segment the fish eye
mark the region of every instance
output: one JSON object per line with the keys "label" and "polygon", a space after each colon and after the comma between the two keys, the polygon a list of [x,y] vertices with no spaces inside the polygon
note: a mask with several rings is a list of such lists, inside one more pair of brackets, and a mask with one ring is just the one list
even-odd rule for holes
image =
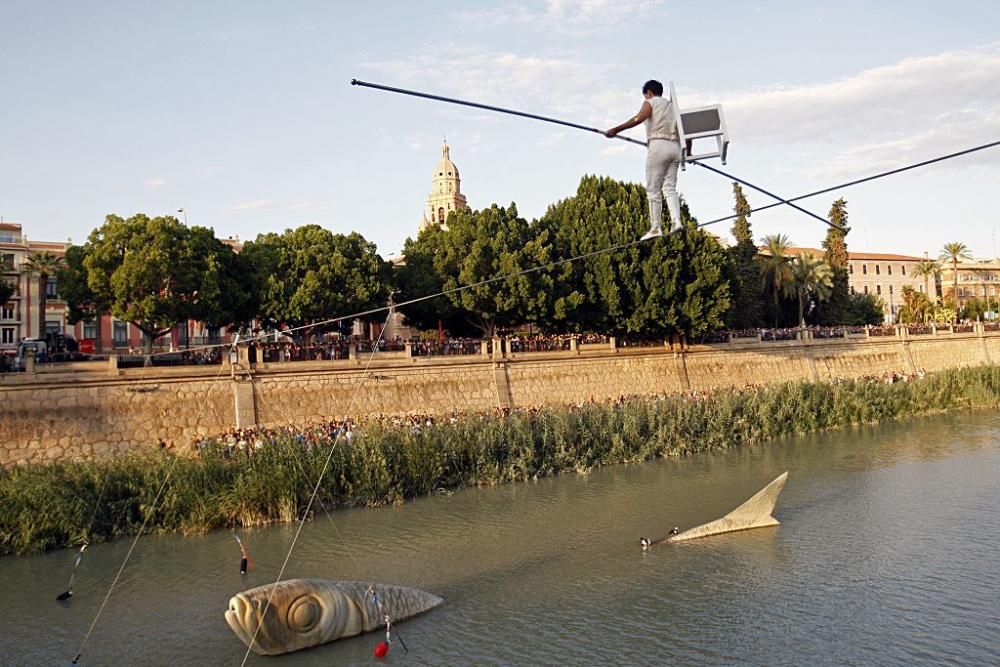
{"label": "fish eye", "polygon": [[314,596],[308,595],[297,598],[289,607],[287,613],[287,623],[288,627],[296,632],[303,633],[311,631],[318,623],[322,616],[322,608],[318,600]]}

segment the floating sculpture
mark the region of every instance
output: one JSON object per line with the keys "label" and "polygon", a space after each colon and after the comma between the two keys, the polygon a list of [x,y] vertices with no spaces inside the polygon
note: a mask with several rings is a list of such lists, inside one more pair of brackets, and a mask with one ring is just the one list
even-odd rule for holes
{"label": "floating sculpture", "polygon": [[763,527],[780,525],[772,515],[778,497],[787,479],[787,472],[785,472],[740,506],[720,519],[680,532],[676,527],[671,530],[670,536],[655,542],[643,537],[639,540],[644,551],[655,544],[680,542],[725,533]]}
{"label": "floating sculpture", "polygon": [[787,479],[787,471],[778,477],[736,509],[719,519],[668,537],[665,541],[672,542],[679,542],[724,533],[768,526],[775,526],[780,524],[772,515],[777,499]]}
{"label": "floating sculpture", "polygon": [[[247,590],[231,598],[225,616],[227,624],[242,641],[260,655],[279,655],[386,627],[386,614],[390,615],[393,623],[418,615],[442,604],[444,598],[421,590],[393,585],[376,585],[378,598],[371,594],[371,587],[366,583],[312,579],[294,579]],[[271,603],[266,604],[273,588]]]}

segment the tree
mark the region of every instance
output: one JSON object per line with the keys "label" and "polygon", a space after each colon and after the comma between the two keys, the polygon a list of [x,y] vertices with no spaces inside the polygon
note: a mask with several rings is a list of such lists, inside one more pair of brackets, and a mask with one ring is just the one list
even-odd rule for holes
{"label": "tree", "polygon": [[87,272],[84,263],[87,249],[83,246],[70,245],[66,250],[64,255],[65,265],[56,273],[60,296],[68,305],[68,321],[72,324],[86,320],[96,320],[98,327],[97,341],[101,340],[100,323],[100,315],[108,310],[108,305],[100,302],[97,296],[90,287],[87,281]]}
{"label": "tree", "polygon": [[[506,208],[496,205],[477,211],[464,209],[451,212],[447,220],[448,229],[441,234],[432,264],[444,290],[455,290],[445,296],[454,307],[463,311],[469,323],[487,337],[495,335],[497,327],[544,320],[552,307],[552,275],[547,271],[521,272],[545,265],[551,261],[552,248],[547,230],[532,230],[526,220],[518,216],[514,203]],[[486,284],[479,283],[502,276],[512,276]]]}
{"label": "tree", "polygon": [[953,283],[953,290],[951,297],[957,304],[958,294],[958,264],[960,260],[973,258],[968,248],[964,243],[956,242],[945,243],[940,255],[940,260],[950,262],[952,267]]}
{"label": "tree", "polygon": [[770,285],[773,294],[774,314],[774,326],[778,327],[779,298],[785,287],[792,279],[790,261],[788,254],[791,244],[788,236],[783,234],[775,234],[763,237],[761,241],[764,246],[762,262],[762,286]]}
{"label": "tree", "polygon": [[848,266],[849,258],[846,242],[846,236],[849,231],[846,201],[841,198],[834,202],[828,215],[830,221],[834,226],[829,227],[823,242],[824,259],[832,271],[832,290],[829,298],[822,308],[819,319],[821,323],[828,325],[846,324],[850,319],[849,288]]}
{"label": "tree", "polygon": [[235,312],[227,302],[239,304],[243,298],[239,291],[240,277],[226,273],[235,269],[231,248],[214,239],[211,230],[195,227],[190,229],[171,216],[150,218],[142,213],[125,219],[112,214],[107,216],[105,223],[91,233],[84,247],[83,266],[93,302],[100,310],[109,310],[114,317],[131,322],[145,334],[145,349],[150,353],[154,341],[170,331],[177,323],[192,319],[219,324]]}
{"label": "tree", "polygon": [[815,304],[830,298],[833,286],[832,271],[830,267],[824,260],[805,253],[799,253],[790,263],[790,280],[784,284],[783,289],[787,296],[796,296],[798,301],[799,323],[800,328],[805,326],[805,306],[807,299]]}
{"label": "tree", "polygon": [[375,245],[356,233],[347,235],[335,234],[317,225],[305,225],[280,234],[272,233],[259,235],[256,240],[246,243],[241,253],[252,268],[253,280],[261,318],[273,324],[284,324],[304,328],[307,341],[318,330],[325,327],[324,321],[385,305],[391,290],[391,268],[376,252]]}
{"label": "tree", "polygon": [[46,333],[46,320],[47,290],[49,277],[55,277],[65,264],[63,258],[50,251],[40,251],[29,254],[22,267],[22,271],[30,277],[37,277],[39,284],[39,337],[44,338]]}
{"label": "tree", "polygon": [[761,305],[761,267],[757,260],[758,250],[753,241],[749,219],[751,208],[739,184],[734,182],[733,191],[735,200],[734,211],[737,216],[732,229],[732,233],[736,240],[736,245],[728,249],[732,266],[732,274],[730,282],[732,295],[732,306],[727,318],[727,326],[732,329],[754,328],[763,324],[763,315]]}
{"label": "tree", "polygon": [[423,297],[432,297],[407,306],[401,310],[410,325],[424,330],[437,328],[440,322],[454,337],[471,333],[474,329],[463,311],[455,307],[450,300],[443,296],[434,296],[443,292],[443,277],[437,274],[434,267],[434,258],[444,243],[444,235],[448,232],[440,225],[430,225],[422,230],[416,239],[408,238],[405,243],[403,253],[406,262],[395,270],[396,301],[404,302]]}
{"label": "tree", "polygon": [[925,289],[924,293],[929,301],[930,298],[929,282],[931,278],[937,279],[940,275],[941,269],[940,265],[937,261],[929,260],[920,260],[912,270],[912,275],[918,278],[922,277],[924,280]]}
{"label": "tree", "polygon": [[857,293],[849,294],[850,314],[850,319],[847,323],[851,325],[861,326],[866,325],[879,325],[884,322],[885,314],[884,310],[885,305],[881,298],[873,294]]}
{"label": "tree", "polygon": [[[549,232],[555,257],[567,259],[598,252],[582,261],[566,262],[554,268],[549,328],[580,332],[593,331],[660,336],[666,334],[696,335],[722,326],[729,307],[729,256],[714,237],[697,228],[686,206],[682,204],[681,216],[683,223],[681,230],[652,241],[636,244],[635,240],[648,226],[648,207],[645,191],[641,186],[593,176],[582,177],[575,195],[551,206],[535,226],[538,234]],[[619,247],[616,251],[602,252],[610,247]]]}
{"label": "tree", "polygon": [[2,279],[0,279],[0,305],[5,304],[17,291],[17,287],[13,284]]}
{"label": "tree", "polygon": [[904,303],[899,312],[899,321],[902,323],[923,323],[929,321],[933,311],[931,302],[926,293],[921,293],[909,286],[904,286],[902,290],[902,295]]}

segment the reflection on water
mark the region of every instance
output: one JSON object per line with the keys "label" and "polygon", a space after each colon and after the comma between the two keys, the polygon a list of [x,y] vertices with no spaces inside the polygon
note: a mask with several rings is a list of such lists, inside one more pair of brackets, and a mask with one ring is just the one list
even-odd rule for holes
{"label": "reflection on water", "polygon": [[[899,664],[929,663],[996,664],[1000,661],[1000,562],[995,545],[1000,538],[1000,417],[980,414],[931,417],[882,427],[791,439],[752,449],[594,471],[590,474],[430,497],[395,508],[336,512],[334,526],[322,514],[304,529],[286,575],[388,582],[423,588],[445,596],[444,607],[399,626],[410,653],[395,645],[386,664]],[[194,538],[147,537],[140,542],[89,643],[81,664],[240,664],[245,649],[224,623],[223,612],[232,593],[273,581],[295,529],[285,525],[243,533],[257,568],[244,577],[239,574],[239,548],[227,531]],[[67,551],[29,558],[0,560],[0,663],[29,665],[65,663],[72,658],[129,546],[128,542],[92,547],[80,568],[73,598],[63,606],[53,599],[65,586],[75,553]],[[775,513],[782,526],[640,551],[638,537],[662,538],[672,526],[690,527],[726,514],[784,470],[791,472]],[[369,635],[279,658],[252,658],[252,664],[308,665],[369,664],[378,636]]]}

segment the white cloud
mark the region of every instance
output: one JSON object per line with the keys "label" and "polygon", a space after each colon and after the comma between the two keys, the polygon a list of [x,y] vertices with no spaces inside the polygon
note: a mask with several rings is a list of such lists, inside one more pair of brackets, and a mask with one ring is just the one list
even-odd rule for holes
{"label": "white cloud", "polygon": [[272,200],[264,199],[262,200],[254,200],[234,205],[228,206],[226,210],[235,211],[243,211],[256,210],[274,207],[277,203]]}
{"label": "white cloud", "polygon": [[[812,145],[823,149],[813,154],[824,161],[815,174],[829,176],[855,174],[947,153],[996,139],[1000,134],[1000,45],[992,45],[978,49],[907,58],[891,65],[872,68],[832,82],[793,87],[776,86],[768,89],[743,91],[717,97],[695,91],[681,98],[682,107],[712,101],[723,101],[734,149],[744,142],[753,144],[756,151],[762,146]],[[985,152],[972,160],[996,160]]]}
{"label": "white cloud", "polygon": [[604,30],[614,30],[631,21],[645,19],[664,5],[664,0],[536,0],[525,2],[509,2],[493,8],[461,11],[457,16],[459,22],[465,25],[483,26],[510,25],[525,26],[546,32],[558,32],[574,34],[590,34]]}
{"label": "white cloud", "polygon": [[639,96],[617,88],[610,82],[615,67],[602,63],[590,63],[569,55],[551,57],[545,56],[523,56],[507,52],[491,51],[479,48],[448,45],[420,51],[418,55],[401,59],[367,63],[366,67],[397,81],[407,81],[408,86],[434,93],[464,98],[474,89],[477,102],[550,116],[563,115],[572,122],[596,123],[601,127],[619,122],[638,108]]}
{"label": "white cloud", "polygon": [[[750,90],[712,91],[687,86],[678,90],[682,108],[722,102],[732,141],[731,151],[764,151],[777,161],[796,162],[795,173],[804,171],[797,165],[812,162],[815,166],[809,175],[835,178],[869,173],[882,168],[913,162],[994,140],[1000,133],[1000,43],[980,48],[907,58],[891,64],[867,69],[837,80],[797,86],[775,84]],[[369,63],[365,65],[394,81],[407,81],[410,87],[462,98],[474,89],[476,101],[604,128],[620,122],[638,108],[638,94],[620,86],[614,65],[591,62],[573,53],[527,56],[466,46],[444,45],[401,59]],[[987,151],[961,159],[960,164],[997,164],[995,154]],[[500,116],[441,105],[441,113],[477,114],[492,122]],[[412,148],[425,149],[427,138],[410,136],[406,143]],[[546,5],[545,12],[564,12],[566,5],[556,2]],[[609,147],[605,154],[618,153]]]}
{"label": "white cloud", "polygon": [[158,188],[167,185],[168,181],[163,178],[158,177],[154,178],[145,179],[144,183],[147,187],[154,188]]}

